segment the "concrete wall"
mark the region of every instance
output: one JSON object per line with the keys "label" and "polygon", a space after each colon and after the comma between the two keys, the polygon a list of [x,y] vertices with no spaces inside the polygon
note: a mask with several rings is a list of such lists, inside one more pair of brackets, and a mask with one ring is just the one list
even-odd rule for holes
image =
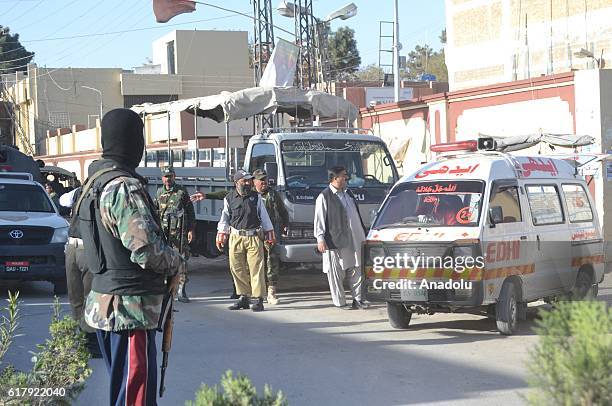
{"label": "concrete wall", "polygon": [[[56,69],[36,68],[32,72],[35,78],[35,93],[31,96],[36,106],[36,137],[39,154],[43,155],[47,152],[40,149],[44,144],[46,130],[78,124],[88,125],[88,116],[99,116],[100,106],[100,97],[98,93],[81,86],[87,86],[98,89],[102,95],[103,112],[123,106],[123,97],[121,93],[120,79],[122,70],[114,68],[79,68]],[[89,117],[91,122],[93,117]]]}
{"label": "concrete wall", "polygon": [[182,82],[179,76],[175,75],[145,74],[124,73],[121,74],[121,94],[125,96],[130,95],[182,95]]}
{"label": "concrete wall", "polygon": [[595,67],[594,60],[586,58],[577,58],[574,54],[582,48],[589,49],[598,59],[603,51],[604,59],[610,59],[612,48],[612,2],[608,0],[492,0],[446,0],[447,42],[445,53],[451,91],[471,87],[536,77],[541,75]]}
{"label": "concrete wall", "polygon": [[[577,133],[587,134],[596,138],[596,144],[589,148],[593,153],[606,153],[612,151],[612,70],[590,70],[576,73],[575,85],[576,89],[576,118]],[[612,160],[600,164],[598,171],[593,177],[598,215],[603,228],[607,251],[606,259],[608,263],[612,260],[612,216],[612,178],[607,175],[607,167],[612,165]]]}
{"label": "concrete wall", "polygon": [[182,98],[205,96],[227,91],[234,91],[253,86],[253,73],[249,66],[248,33],[243,31],[216,31],[176,30],[153,42],[153,64],[160,64],[162,74],[168,74],[167,44],[174,40],[176,74],[182,77]]}
{"label": "concrete wall", "polygon": [[[220,31],[176,30],[153,42],[153,64],[160,65],[162,74],[168,74],[167,44],[174,40],[176,72],[181,81],[181,88],[180,99],[213,95],[225,91],[231,92],[254,86],[253,73],[249,66],[248,33],[243,31]],[[222,137],[225,133],[225,126],[209,119],[197,118],[198,137]],[[252,122],[247,120],[241,120],[230,124],[230,134],[237,136],[252,133],[253,127]],[[193,125],[190,125],[191,133],[188,137],[193,138]]]}

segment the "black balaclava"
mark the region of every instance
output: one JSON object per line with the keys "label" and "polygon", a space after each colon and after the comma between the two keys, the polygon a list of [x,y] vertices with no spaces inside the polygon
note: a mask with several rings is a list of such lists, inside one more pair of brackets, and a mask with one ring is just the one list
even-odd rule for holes
{"label": "black balaclava", "polygon": [[128,167],[134,169],[139,165],[144,150],[143,123],[139,115],[130,109],[119,108],[110,111],[104,115],[101,125],[101,142],[103,151],[102,158],[111,159]]}

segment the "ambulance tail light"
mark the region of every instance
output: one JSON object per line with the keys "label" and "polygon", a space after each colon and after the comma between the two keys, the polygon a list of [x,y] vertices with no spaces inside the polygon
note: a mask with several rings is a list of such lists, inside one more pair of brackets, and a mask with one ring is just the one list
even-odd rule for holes
{"label": "ambulance tail light", "polygon": [[478,141],[474,140],[466,141],[448,143],[444,143],[431,145],[431,152],[445,152],[466,151],[470,151],[474,152],[478,150]]}

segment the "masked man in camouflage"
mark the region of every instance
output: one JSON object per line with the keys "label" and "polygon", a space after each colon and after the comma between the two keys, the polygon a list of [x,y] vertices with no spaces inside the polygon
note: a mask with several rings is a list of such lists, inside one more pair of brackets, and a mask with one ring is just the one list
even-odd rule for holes
{"label": "masked man in camouflage", "polygon": [[[170,244],[180,250],[184,257],[188,258],[190,253],[188,244],[192,242],[195,232],[195,216],[194,207],[190,199],[190,196],[186,188],[175,182],[176,176],[173,167],[163,167],[162,172],[163,187],[158,188],[156,195],[156,203],[161,224],[165,235]],[[185,286],[188,280],[187,275],[187,266],[182,269],[177,296],[178,300],[185,303],[189,302]]]}
{"label": "masked man in camouflage", "polygon": [[75,209],[78,216],[78,226],[83,242],[89,270],[93,276],[91,290],[87,298],[84,312],[86,322],[95,329],[106,366],[110,376],[109,405],[156,405],[157,369],[155,334],[160,317],[162,301],[166,293],[175,291],[178,280],[175,276],[183,261],[179,253],[166,242],[157,217],[155,207],[144,186],[144,180],[135,171],[142,157],[144,146],[142,121],[136,113],[127,109],[114,109],[103,117],[101,128],[102,159],[90,164],[88,181],[83,187],[82,196]]}
{"label": "masked man in camouflage", "polygon": [[[279,193],[269,186],[266,172],[262,169],[258,169],[253,172],[254,182],[254,186],[263,199],[268,214],[275,229],[275,235],[285,234],[289,221],[288,213]],[[267,302],[271,304],[277,304],[279,301],[277,297],[277,288],[281,262],[278,245],[272,246],[266,242],[264,245],[264,267],[268,286],[267,295]]]}

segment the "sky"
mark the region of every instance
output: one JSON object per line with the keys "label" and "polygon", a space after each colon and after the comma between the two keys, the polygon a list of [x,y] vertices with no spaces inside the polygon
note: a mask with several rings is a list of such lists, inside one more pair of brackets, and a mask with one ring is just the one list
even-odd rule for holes
{"label": "sky", "polygon": [[[152,9],[152,0],[0,0],[0,25],[10,27],[12,33],[18,33],[22,44],[29,51],[35,52],[34,62],[41,66],[56,68],[67,67],[117,67],[127,69],[143,65],[152,55],[152,42],[173,30],[233,30],[248,31],[251,39],[254,24],[249,18],[198,4],[195,12],[177,16],[165,24],[156,23]],[[416,45],[428,44],[437,50],[441,45],[438,36],[445,25],[444,0],[399,0],[399,13],[400,41],[403,47],[401,54],[405,54]],[[362,60],[362,66],[378,63],[379,51],[379,21],[393,21],[393,0],[352,0],[358,7],[357,16],[347,20],[333,20],[332,31],[346,25],[355,30],[357,43]],[[313,14],[321,18],[350,2],[350,0],[313,0]],[[205,2],[252,15],[253,9],[249,0],[209,0]],[[273,0],[273,23],[289,31],[294,32],[293,19],[280,16],[275,9],[280,0]],[[293,41],[291,35],[275,30],[275,37]],[[392,25],[386,25],[384,35],[392,35]],[[391,39],[386,39],[384,48],[391,49]]]}

